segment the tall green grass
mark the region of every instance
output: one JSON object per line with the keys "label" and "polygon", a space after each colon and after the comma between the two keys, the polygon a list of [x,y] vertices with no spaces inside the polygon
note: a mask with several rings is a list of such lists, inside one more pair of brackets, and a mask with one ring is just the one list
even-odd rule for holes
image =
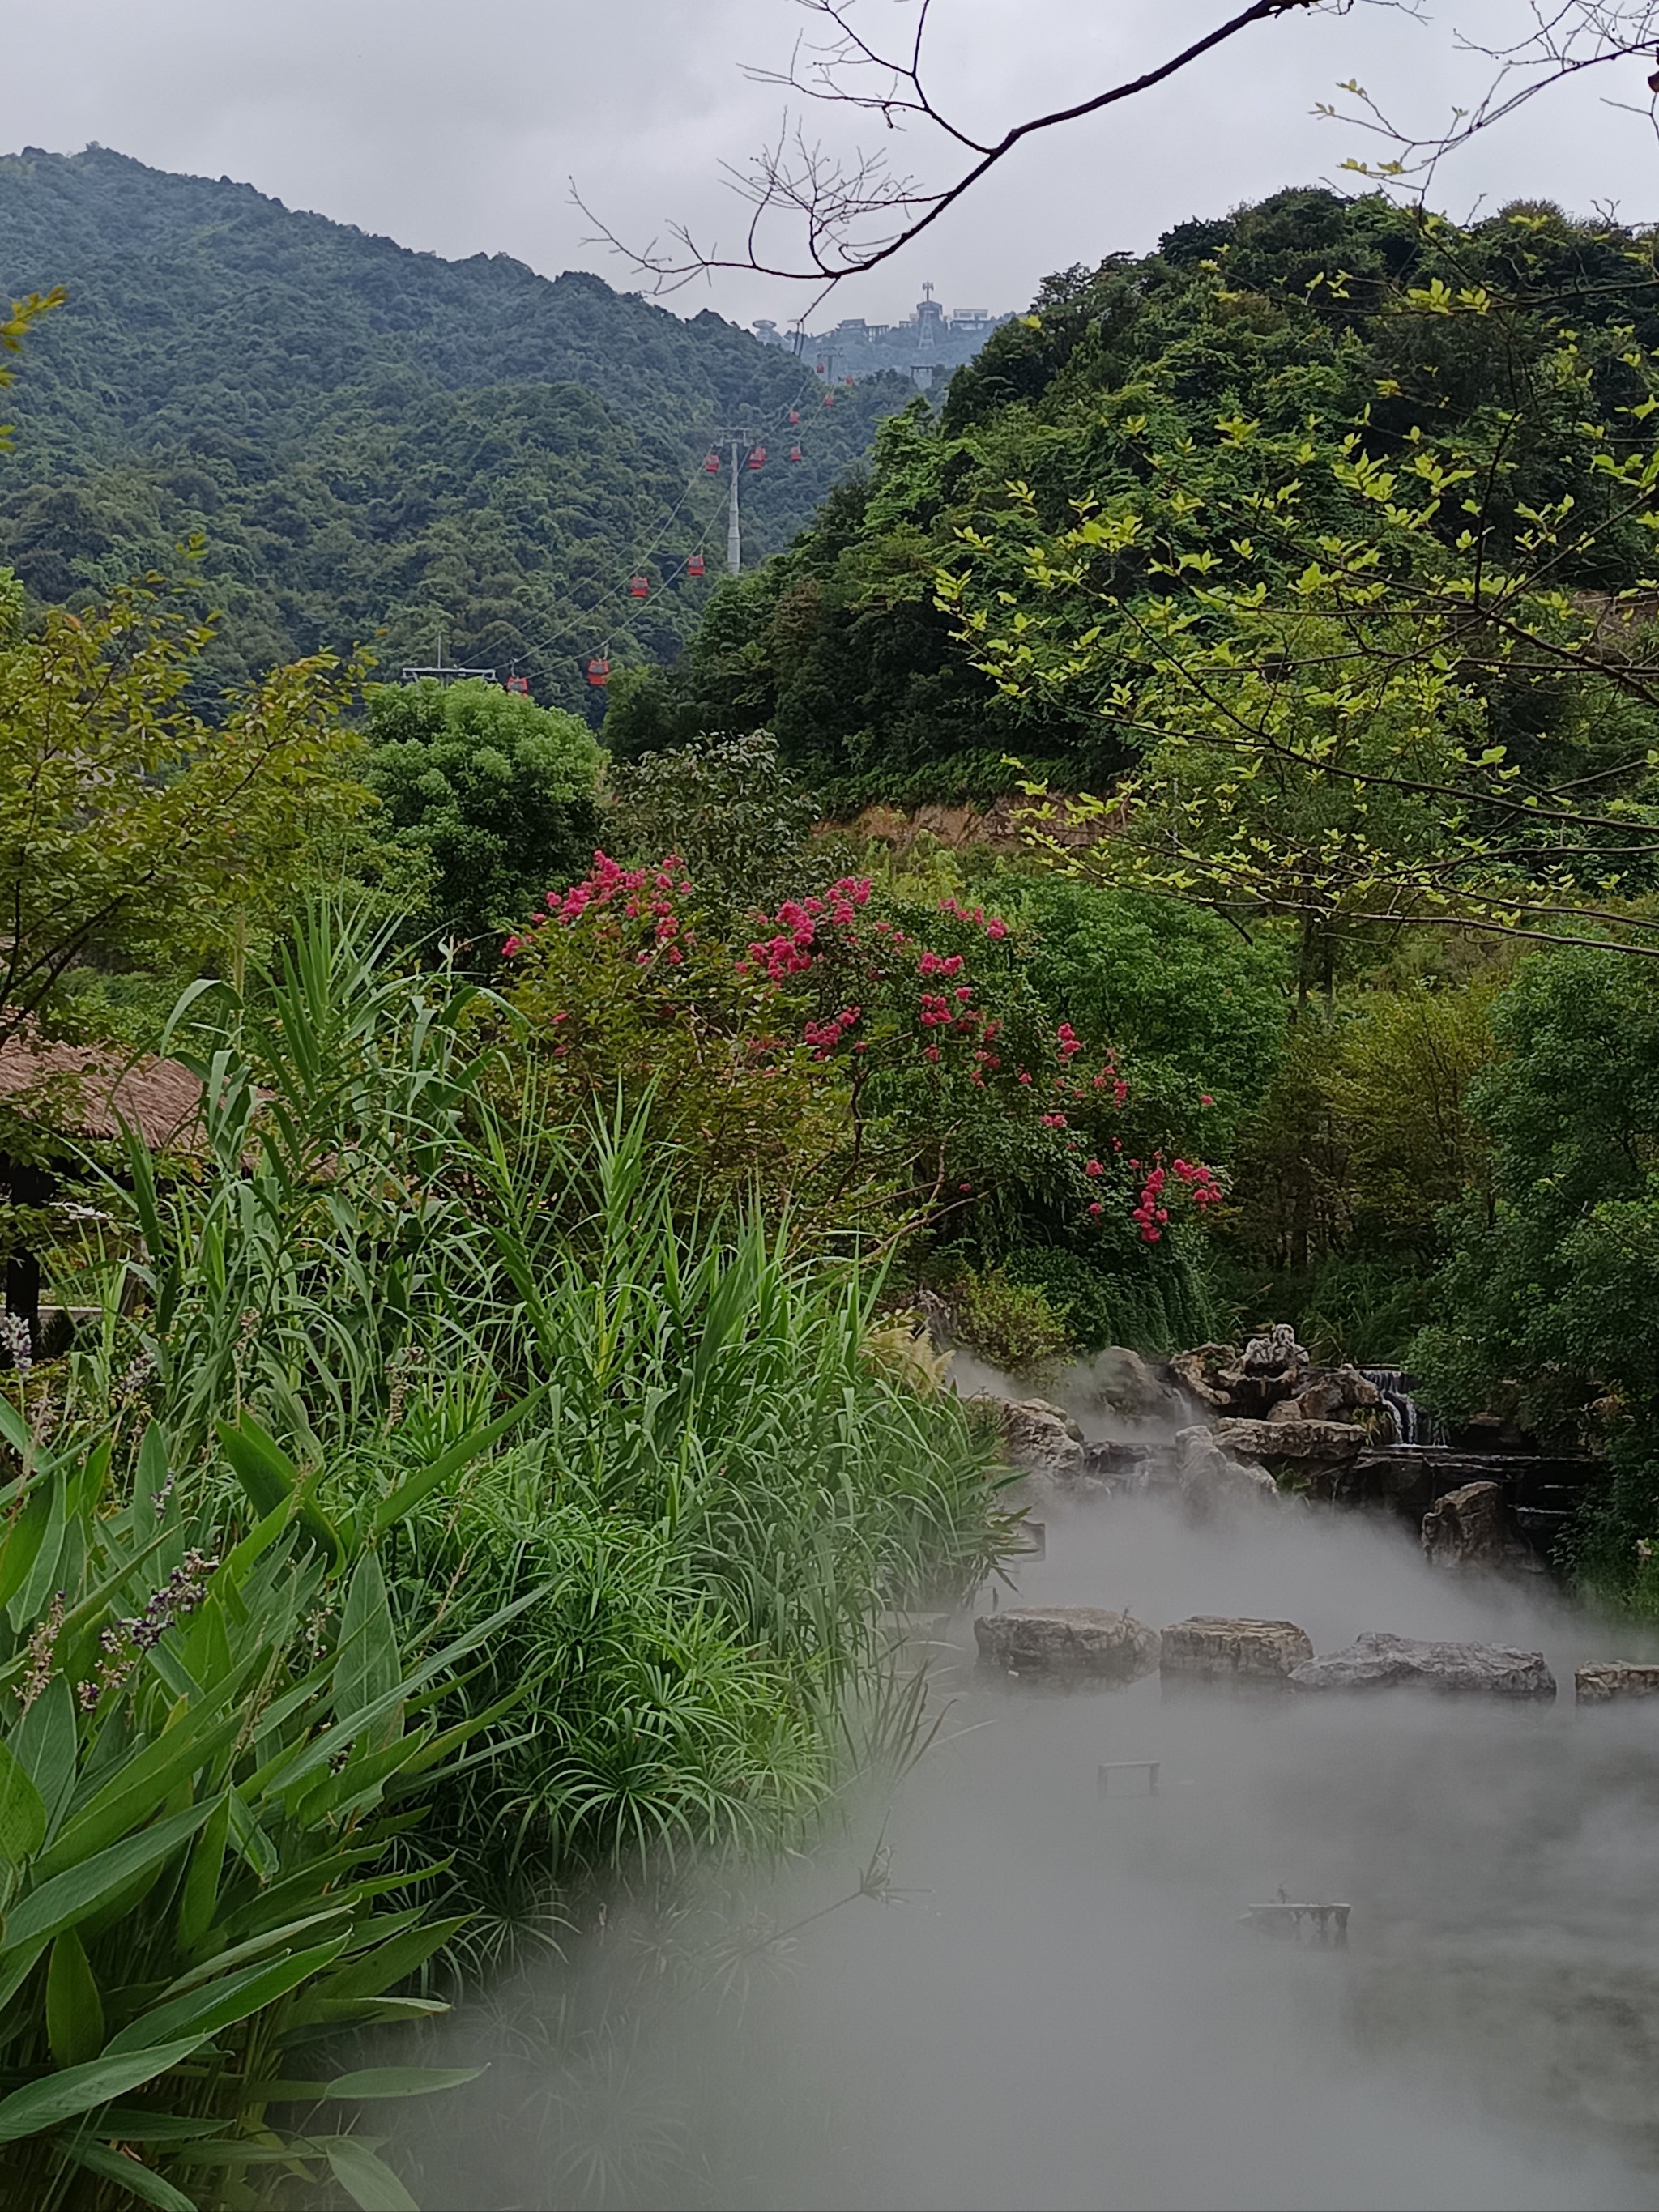
{"label": "tall green grass", "polygon": [[[231,2205],[402,2201],[350,2100],[366,2086],[327,2037],[432,2002],[434,1971],[471,1984],[558,1931],[587,1884],[777,1842],[837,1790],[854,1760],[905,1748],[920,1706],[883,1616],[966,1591],[1005,1544],[988,1442],[953,1400],[920,1397],[866,1355],[882,1290],[879,1271],[825,1264],[752,1215],[687,1219],[640,1127],[595,1110],[575,1127],[510,1121],[490,1106],[465,987],[392,967],[384,937],[319,914],[246,992],[198,988],[174,1016],[172,1044],[204,1077],[204,1146],[188,1171],[163,1176],[136,1139],[106,1194],[111,1234],[64,1295],[96,1315],[63,1367],[31,1376],[4,1431],[14,1463],[0,1547],[0,1674],[41,1676],[40,1692],[0,1732],[0,1879],[27,1937],[0,1941],[0,2170],[40,2203]],[[130,1630],[176,1565],[204,1582],[199,1602],[134,1646]],[[62,1871],[85,1885],[81,1919],[33,1927]],[[109,1637],[130,1665],[88,1705],[79,1695]],[[223,2021],[209,2000],[258,1962],[245,2010]],[[100,1851],[131,1848],[127,1887],[88,1870]]]}

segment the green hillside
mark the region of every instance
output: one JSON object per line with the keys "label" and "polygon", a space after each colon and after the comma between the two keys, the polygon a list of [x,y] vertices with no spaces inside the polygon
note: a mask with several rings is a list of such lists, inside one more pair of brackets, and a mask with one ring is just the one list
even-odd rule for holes
{"label": "green hillside", "polygon": [[[708,312],[686,321],[582,273],[548,280],[502,254],[452,263],[284,206],[244,185],[167,174],[100,148],[69,157],[31,150],[0,160],[0,293],[15,295],[62,283],[70,296],[33,338],[9,409],[16,448],[0,476],[0,552],[39,600],[68,600],[141,567],[175,565],[179,542],[202,536],[204,591],[226,617],[214,673],[236,677],[323,644],[374,637],[383,659],[431,659],[441,630],[446,656],[518,667],[543,698],[574,705],[584,691],[580,664],[608,635],[614,660],[669,658],[694,629],[724,556],[726,483],[700,465],[716,431],[742,425],[766,440],[768,465],[744,480],[746,560],[785,546],[868,447],[876,422],[908,396],[896,377],[838,389],[829,408],[807,369]],[[694,583],[682,563],[702,549],[708,580]],[[637,568],[652,586],[642,605],[627,589]]]}
{"label": "green hillside", "polygon": [[[1659,346],[1659,298],[1652,235],[1573,222],[1549,206],[1508,209],[1467,230],[1418,220],[1380,198],[1291,189],[1220,220],[1179,225],[1147,256],[1117,255],[1048,278],[1029,315],[1002,325],[933,410],[919,402],[883,427],[871,471],[842,488],[788,554],[719,591],[684,665],[619,700],[606,735],[625,751],[673,730],[772,726],[792,760],[836,803],[969,797],[1012,787],[1013,754],[1074,788],[1118,775],[1144,750],[1133,715],[1109,702],[1158,606],[1198,573],[1218,583],[1254,578],[1288,592],[1317,525],[1383,540],[1366,501],[1339,489],[1346,440],[1384,465],[1412,465],[1421,440],[1462,441],[1490,552],[1514,553],[1540,513],[1567,496],[1574,520],[1550,567],[1550,581],[1579,593],[1629,588],[1651,571],[1653,532],[1646,502],[1612,465],[1655,448],[1642,349]],[[967,606],[1021,613],[1057,663],[1102,623],[1073,678],[1001,688],[974,666],[934,597],[941,568],[968,575]],[[1109,516],[1150,507],[1158,557],[1088,556],[1070,592],[1033,588],[1029,549],[1074,525],[1083,504]],[[1497,738],[1521,761],[1565,709],[1547,687],[1493,684],[1472,675]],[[1243,549],[1252,506],[1295,482],[1317,512],[1279,553],[1258,514],[1256,550]],[[1434,527],[1446,556],[1468,520],[1461,492]],[[1604,771],[1587,756],[1571,774]]]}

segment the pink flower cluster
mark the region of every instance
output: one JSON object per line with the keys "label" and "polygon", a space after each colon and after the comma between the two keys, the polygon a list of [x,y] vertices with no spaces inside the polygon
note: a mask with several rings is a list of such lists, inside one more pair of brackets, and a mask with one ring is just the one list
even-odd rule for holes
{"label": "pink flower cluster", "polygon": [[1132,1212],[1132,1218],[1139,1224],[1142,1241],[1151,1243],[1159,1240],[1164,1224],[1168,1221],[1168,1210],[1161,1202],[1166,1176],[1163,1166],[1158,1165],[1147,1175],[1141,1191],[1139,1203]]}
{"label": "pink flower cluster", "polygon": [[1078,1037],[1070,1022],[1061,1022],[1056,1033],[1057,1047],[1063,1066],[1069,1066],[1073,1056],[1084,1048],[1082,1038]]}
{"label": "pink flower cluster", "polygon": [[747,961],[739,964],[739,973],[748,973],[751,966],[759,966],[771,981],[782,981],[811,968],[820,922],[844,928],[855,919],[856,910],[867,903],[871,891],[870,879],[848,877],[830,884],[823,896],[783,902],[775,914],[776,933],[769,938],[750,942]]}
{"label": "pink flower cluster", "polygon": [[994,915],[988,917],[982,906],[967,909],[951,895],[939,901],[939,911],[955,920],[983,928],[987,937],[994,940],[1004,939],[1009,934],[1009,925],[1000,916]]}
{"label": "pink flower cluster", "polygon": [[[664,950],[671,964],[681,964],[684,956],[676,941],[685,934],[675,902],[688,896],[692,887],[682,859],[670,854],[655,868],[625,869],[602,851],[594,851],[590,875],[564,891],[549,890],[544,902],[549,917],[567,927],[592,914],[619,912],[626,921],[649,921],[653,946]],[[530,939],[528,933],[510,935],[502,945],[503,957],[512,958],[524,950]],[[635,955],[642,964],[652,957],[649,948]]]}
{"label": "pink flower cluster", "polygon": [[816,1060],[827,1060],[840,1045],[847,1031],[854,1026],[861,1018],[862,1009],[856,1006],[845,1008],[822,1023],[808,1018],[803,1032],[805,1041],[812,1049]]}
{"label": "pink flower cluster", "polygon": [[1224,1194],[1215,1177],[1214,1170],[1203,1163],[1190,1163],[1177,1158],[1171,1164],[1171,1170],[1187,1187],[1195,1204],[1200,1208],[1221,1202]]}

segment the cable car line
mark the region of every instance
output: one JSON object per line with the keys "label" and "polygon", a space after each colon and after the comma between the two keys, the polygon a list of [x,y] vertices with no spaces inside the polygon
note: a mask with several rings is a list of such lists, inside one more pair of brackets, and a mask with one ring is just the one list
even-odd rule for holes
{"label": "cable car line", "polygon": [[[678,521],[700,483],[723,471],[714,442],[710,444],[705,457],[690,473],[679,496],[647,544],[632,556],[624,580],[557,628],[524,645],[509,665],[514,668],[533,654],[544,654],[574,634],[586,629],[592,641],[604,615],[613,606],[621,611],[624,603],[647,601],[651,594],[647,565]],[[800,404],[817,382],[819,372],[808,371],[797,394],[756,418],[762,427],[752,439],[740,432],[732,442],[747,447],[746,473],[757,474],[769,464],[764,435],[775,428],[801,424]],[[609,636],[601,647],[590,647],[585,672],[591,688],[604,688],[611,672]],[[700,578],[706,573],[706,558],[701,549],[685,560],[685,573]],[[801,444],[795,441],[787,451],[787,462],[797,465],[805,459]],[[834,392],[824,393],[824,404],[833,404]],[[715,429],[715,441],[730,435]]]}

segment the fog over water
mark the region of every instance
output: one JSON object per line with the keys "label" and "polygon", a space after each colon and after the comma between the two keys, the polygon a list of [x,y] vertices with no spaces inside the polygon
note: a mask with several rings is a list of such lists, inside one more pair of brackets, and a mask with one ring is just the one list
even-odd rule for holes
{"label": "fog over water", "polygon": [[[941,1737],[890,1796],[696,1923],[709,1960],[639,2005],[641,1940],[626,1928],[547,1980],[543,2007],[592,2005],[629,1959],[629,1992],[575,2072],[556,2067],[527,2029],[520,1990],[499,2021],[457,2023],[456,2053],[492,2057],[490,2075],[447,2107],[489,2125],[425,2146],[427,2206],[679,2205],[936,2208],[1599,2208],[1659,2205],[1659,1705],[1574,1711],[1571,1674],[1583,1659],[1647,1656],[1639,1638],[1577,1612],[1544,1580],[1468,1581],[1428,1569],[1403,1528],[1308,1507],[1195,1529],[1152,1501],[1109,1499],[1048,1517],[1048,1557],[1022,1561],[1000,1602],[1121,1605],[1157,1627],[1198,1613],[1291,1619],[1327,1651],[1367,1629],[1542,1646],[1564,1692],[1553,1709],[1401,1693],[1247,1696],[1159,1686],[1055,1692],[978,1671],[969,1620],[937,1625]],[[1242,1909],[1279,1893],[1352,1906],[1347,1951],[1272,1940],[1239,1923]],[[757,1941],[850,1893],[878,1844],[896,1896],[854,1898],[771,1948]],[[1101,1760],[1160,1759],[1158,1795],[1127,1775],[1098,1796]]]}

